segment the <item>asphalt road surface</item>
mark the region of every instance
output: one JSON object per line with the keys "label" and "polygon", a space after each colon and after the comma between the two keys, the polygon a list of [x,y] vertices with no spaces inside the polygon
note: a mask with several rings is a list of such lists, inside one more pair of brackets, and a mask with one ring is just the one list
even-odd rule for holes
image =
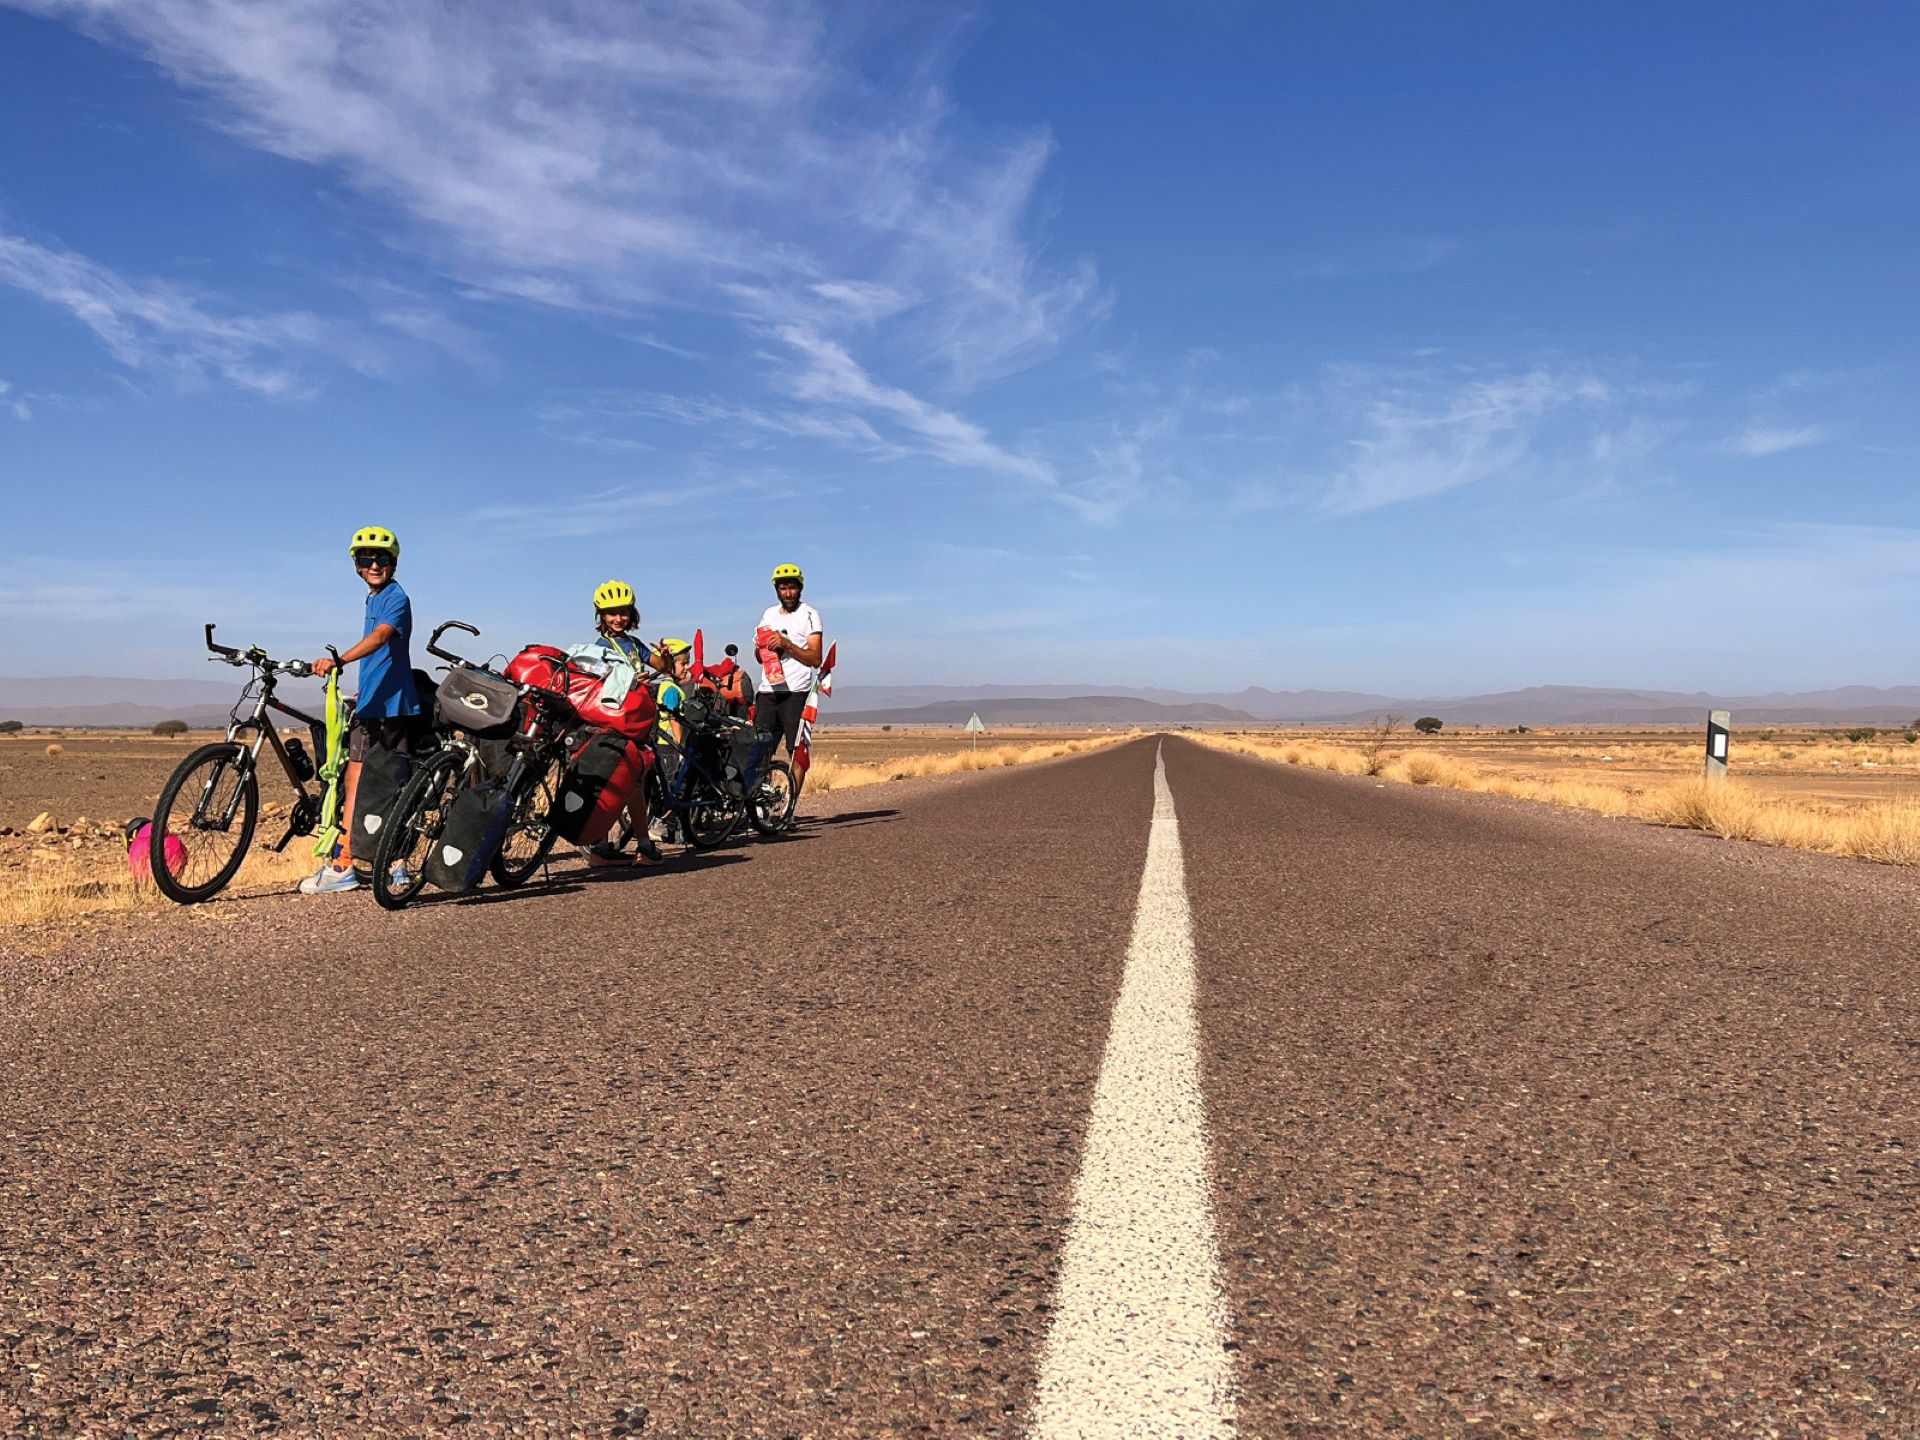
{"label": "asphalt road surface", "polygon": [[950,785],[854,793],[785,842],[748,844],[662,872],[588,876],[568,862],[547,888],[379,914],[365,896],[259,901],[116,925],[0,974],[0,1432],[12,1435],[215,1433],[733,1436],[1920,1435],[1920,885],[1909,874],[1494,800],[1281,769],[1168,738]]}

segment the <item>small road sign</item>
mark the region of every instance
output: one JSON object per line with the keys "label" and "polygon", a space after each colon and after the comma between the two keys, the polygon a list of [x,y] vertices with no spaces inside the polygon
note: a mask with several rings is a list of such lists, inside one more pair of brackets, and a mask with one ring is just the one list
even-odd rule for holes
{"label": "small road sign", "polygon": [[974,711],[964,727],[970,738],[971,753],[977,754],[978,737],[986,728],[978,713]]}
{"label": "small road sign", "polygon": [[1730,743],[1730,711],[1715,710],[1709,712],[1708,723],[1706,762],[1705,775],[1710,780],[1724,780],[1727,774]]}

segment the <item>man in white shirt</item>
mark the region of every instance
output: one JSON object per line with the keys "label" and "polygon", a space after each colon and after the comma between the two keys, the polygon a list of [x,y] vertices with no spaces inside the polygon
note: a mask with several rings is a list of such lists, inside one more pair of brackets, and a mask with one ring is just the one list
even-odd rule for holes
{"label": "man in white shirt", "polygon": [[797,743],[802,714],[823,654],[823,625],[817,610],[803,602],[804,574],[796,564],[779,564],[771,574],[777,602],[765,610],[756,629],[755,648],[761,667],[761,684],[756,694],[754,714],[762,754],[770,754],[784,735],[790,755]]}

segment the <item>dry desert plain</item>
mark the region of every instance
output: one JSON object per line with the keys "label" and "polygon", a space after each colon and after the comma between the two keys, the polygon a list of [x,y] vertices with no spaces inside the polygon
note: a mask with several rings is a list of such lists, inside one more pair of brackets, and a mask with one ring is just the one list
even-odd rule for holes
{"label": "dry desert plain", "polygon": [[[154,902],[124,882],[118,828],[130,817],[149,813],[166,775],[190,748],[218,736],[207,730],[167,739],[136,731],[33,730],[0,738],[0,924],[55,920],[91,909],[120,909]],[[1470,729],[1425,736],[1404,727],[1384,739],[1378,763],[1382,782],[1456,784],[1714,829],[1713,818],[1681,816],[1658,802],[1703,768],[1703,734],[1678,727],[1509,731]],[[1920,748],[1895,729],[1858,742],[1834,730],[1774,727],[1734,733],[1734,790],[1820,835],[1871,814],[1911,831],[1920,815]],[[1048,758],[1120,738],[1119,732],[1069,727],[994,730],[976,748],[956,726],[832,727],[819,731],[811,787],[818,791]],[[1361,772],[1375,737],[1363,729],[1263,727],[1192,732],[1195,737],[1274,760]],[[282,856],[257,851],[238,883],[263,889],[288,884],[310,864],[299,841]],[[283,787],[275,775],[263,788],[262,842],[275,838]],[[1813,847],[1884,858],[1906,858],[1900,847],[1815,843]],[[1723,833],[1769,836],[1767,831],[1734,828]],[[42,833],[25,832],[44,813]]]}

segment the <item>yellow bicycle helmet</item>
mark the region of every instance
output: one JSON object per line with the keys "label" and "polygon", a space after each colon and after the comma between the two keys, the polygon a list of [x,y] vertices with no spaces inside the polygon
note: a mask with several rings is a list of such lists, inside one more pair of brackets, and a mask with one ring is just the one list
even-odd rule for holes
{"label": "yellow bicycle helmet", "polygon": [[788,563],[775,565],[770,579],[776,584],[784,580],[792,580],[805,585],[804,574],[798,565]]}
{"label": "yellow bicycle helmet", "polygon": [[598,587],[594,593],[594,607],[598,611],[635,607],[635,593],[630,585],[621,580],[609,580]]}
{"label": "yellow bicycle helmet", "polygon": [[660,643],[660,648],[668,653],[676,656],[688,653],[691,649],[690,643],[684,639],[676,638],[665,638]]}
{"label": "yellow bicycle helmet", "polygon": [[383,527],[367,526],[355,531],[350,546],[350,554],[363,550],[385,551],[397,562],[400,551],[399,541],[393,532]]}

